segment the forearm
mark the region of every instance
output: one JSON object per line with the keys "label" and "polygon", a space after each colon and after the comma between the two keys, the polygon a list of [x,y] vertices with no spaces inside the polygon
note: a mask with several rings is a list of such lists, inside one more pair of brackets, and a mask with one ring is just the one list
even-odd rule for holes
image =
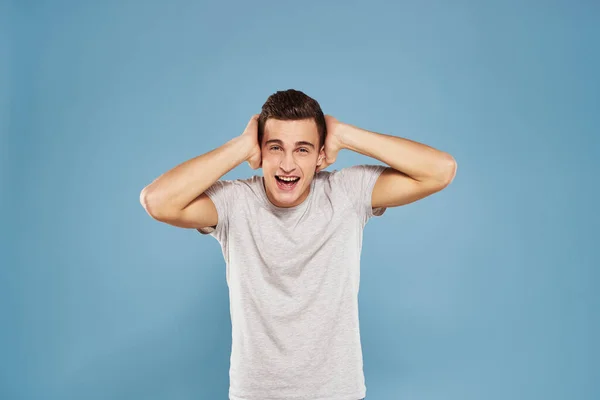
{"label": "forearm", "polygon": [[154,214],[167,213],[173,210],[182,210],[225,174],[246,160],[248,156],[249,146],[247,139],[241,136],[232,139],[221,146],[211,151],[186,161],[173,168],[160,176],[142,190],[140,200],[149,213]]}
{"label": "forearm", "polygon": [[455,160],[450,154],[411,140],[399,137],[368,131],[348,124],[343,124],[339,129],[338,136],[343,148],[351,150],[376,159],[405,174],[416,180],[421,181],[433,179],[446,181],[451,180],[455,170]]}

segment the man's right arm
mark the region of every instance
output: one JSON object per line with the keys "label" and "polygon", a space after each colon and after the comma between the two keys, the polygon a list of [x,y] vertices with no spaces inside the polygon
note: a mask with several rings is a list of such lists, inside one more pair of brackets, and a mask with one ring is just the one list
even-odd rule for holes
{"label": "man's right arm", "polygon": [[140,201],[147,213],[156,220],[180,227],[197,229],[217,225],[218,219],[217,211],[213,202],[204,192],[224,175],[243,162],[248,161],[253,169],[257,169],[256,159],[260,160],[260,150],[257,146],[255,133],[249,132],[249,128],[254,128],[255,116],[250,122],[244,134],[234,138],[214,150],[186,161],[163,174],[143,189],[140,195]]}

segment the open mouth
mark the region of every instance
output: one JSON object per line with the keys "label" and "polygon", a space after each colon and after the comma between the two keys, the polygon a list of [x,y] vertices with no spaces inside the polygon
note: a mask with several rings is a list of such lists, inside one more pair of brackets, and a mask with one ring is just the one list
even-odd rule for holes
{"label": "open mouth", "polygon": [[300,179],[299,177],[291,178],[282,178],[278,176],[274,176],[277,182],[277,186],[282,190],[293,190],[298,183]]}

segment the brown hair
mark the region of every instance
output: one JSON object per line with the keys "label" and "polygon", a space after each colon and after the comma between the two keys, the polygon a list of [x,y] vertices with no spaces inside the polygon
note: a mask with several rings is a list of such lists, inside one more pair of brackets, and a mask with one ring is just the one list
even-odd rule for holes
{"label": "brown hair", "polygon": [[272,118],[282,120],[298,120],[310,118],[314,119],[317,127],[319,138],[319,149],[324,145],[327,132],[325,118],[320,106],[318,102],[301,91],[291,89],[283,91],[278,91],[270,96],[262,106],[262,110],[258,119],[258,142],[261,147],[265,125],[268,118]]}

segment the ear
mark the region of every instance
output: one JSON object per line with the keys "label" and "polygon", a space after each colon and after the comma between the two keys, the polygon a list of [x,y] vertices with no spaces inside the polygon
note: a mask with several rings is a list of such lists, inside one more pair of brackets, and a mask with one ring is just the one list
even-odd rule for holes
{"label": "ear", "polygon": [[325,158],[326,156],[324,148],[324,145],[320,150],[317,162],[317,165],[320,166]]}
{"label": "ear", "polygon": [[326,155],[324,150],[324,146],[323,146],[319,154],[317,161],[317,165],[315,169],[315,172],[319,172],[320,168],[318,168],[322,165],[324,158],[325,160]]}

